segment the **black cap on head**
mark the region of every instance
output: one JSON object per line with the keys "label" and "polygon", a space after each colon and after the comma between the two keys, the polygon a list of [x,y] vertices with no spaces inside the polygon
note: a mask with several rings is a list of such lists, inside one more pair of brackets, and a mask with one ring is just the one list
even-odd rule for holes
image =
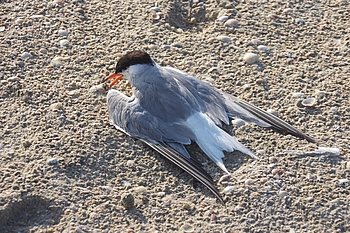
{"label": "black cap on head", "polygon": [[120,73],[128,68],[132,65],[141,64],[148,64],[153,66],[154,65],[152,60],[151,58],[147,53],[143,51],[136,50],[131,52],[130,52],[125,55],[122,57],[121,57],[116,66],[115,73]]}

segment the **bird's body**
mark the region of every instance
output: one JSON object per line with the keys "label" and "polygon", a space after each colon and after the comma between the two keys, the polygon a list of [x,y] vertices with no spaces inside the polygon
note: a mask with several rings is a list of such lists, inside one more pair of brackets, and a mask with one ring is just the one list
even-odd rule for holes
{"label": "bird's body", "polygon": [[120,130],[131,136],[142,140],[198,179],[213,191],[220,200],[222,200],[212,183],[211,178],[200,165],[197,161],[192,158],[184,146],[190,144],[193,140],[223,171],[228,172],[221,160],[224,156],[223,151],[231,152],[237,150],[249,155],[253,158],[257,158],[253,153],[221,128],[222,123],[229,124],[230,118],[240,118],[246,122],[273,129],[281,133],[293,135],[314,142],[314,140],[278,118],[235,97],[231,96],[184,72],[173,68],[160,66],[153,61],[146,52],[134,51],[121,58],[117,65],[115,75],[119,74],[128,79],[133,88],[133,95],[129,97],[118,91],[111,89],[107,95],[107,102],[110,118],[114,125]]}

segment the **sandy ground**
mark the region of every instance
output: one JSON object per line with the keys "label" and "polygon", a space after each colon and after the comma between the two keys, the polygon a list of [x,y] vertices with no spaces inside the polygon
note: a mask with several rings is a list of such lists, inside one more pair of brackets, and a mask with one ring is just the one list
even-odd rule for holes
{"label": "sandy ground", "polygon": [[[83,0],[25,1],[2,0],[0,7],[0,190],[0,232],[289,232],[350,232],[350,177],[350,101],[350,10],[349,1],[247,1],[194,1],[191,12],[189,1],[151,1]],[[91,86],[98,84],[113,70],[114,65],[121,54],[136,49],[144,49],[160,64],[172,66],[184,70],[264,109],[269,109],[318,141],[318,145],[248,125],[233,129],[235,136],[244,144],[258,154],[260,159],[255,161],[238,152],[227,154],[225,163],[232,175],[219,182],[222,172],[195,147],[191,148],[208,172],[214,177],[227,205],[221,205],[209,190],[164,158],[143,144],[119,132],[109,124],[104,95],[99,95],[89,91]],[[128,210],[121,204],[121,197],[129,194],[134,196],[135,206]],[[258,55],[260,63],[249,65],[242,58],[248,51]],[[340,148],[340,154],[314,153],[318,146]],[[301,100],[316,97],[315,106],[303,107]],[[126,91],[131,89],[122,82],[116,88]],[[235,20],[225,24],[222,15]],[[233,132],[232,125],[227,129]]]}

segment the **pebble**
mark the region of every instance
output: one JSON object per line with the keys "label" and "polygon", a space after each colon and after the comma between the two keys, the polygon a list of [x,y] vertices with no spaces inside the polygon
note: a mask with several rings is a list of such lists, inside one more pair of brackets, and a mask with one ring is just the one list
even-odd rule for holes
{"label": "pebble", "polygon": [[251,44],[258,45],[264,44],[263,43],[261,40],[257,39],[252,39],[251,42]]}
{"label": "pebble", "polygon": [[217,36],[216,39],[223,42],[227,43],[231,42],[231,38],[227,36]]}
{"label": "pebble", "polygon": [[54,0],[53,3],[61,6],[62,4],[63,6],[63,0]]}
{"label": "pebble", "polygon": [[264,45],[259,45],[258,47],[257,45],[257,49],[260,51],[267,52],[271,50],[266,46]]}
{"label": "pebble", "polygon": [[134,202],[135,200],[133,195],[132,194],[124,193],[123,195],[122,193],[121,199],[121,203],[125,208],[129,210],[130,209],[134,207]]}
{"label": "pebble", "polygon": [[181,43],[177,42],[175,42],[170,45],[173,47],[182,48],[183,47]]}
{"label": "pebble", "polygon": [[288,196],[288,193],[285,191],[279,191],[279,193],[277,195],[280,197],[284,197]]}
{"label": "pebble", "polygon": [[350,180],[346,179],[339,179],[338,182],[338,184],[342,185],[348,183],[349,183]]}
{"label": "pebble", "polygon": [[62,40],[61,39],[59,43],[61,47],[66,47],[66,48],[70,47],[70,43],[69,40],[65,39]]}
{"label": "pebble", "polygon": [[264,150],[256,150],[256,154],[258,155],[262,155],[266,154],[266,151]]}
{"label": "pebble", "polygon": [[316,98],[306,98],[308,99],[304,99],[301,103],[303,106],[307,107],[311,107],[315,105],[316,103]]}
{"label": "pebble", "polygon": [[128,160],[127,162],[127,166],[130,167],[134,167],[135,165],[135,164],[134,160]]}
{"label": "pebble", "polygon": [[23,21],[23,19],[16,19],[15,22],[17,24],[21,24]]}
{"label": "pebble", "polygon": [[208,39],[208,42],[213,43],[211,42],[216,42],[218,40],[217,37],[212,37]]}
{"label": "pebble", "polygon": [[156,45],[150,45],[147,47],[151,50],[157,50],[158,48],[158,46]]}
{"label": "pebble", "polygon": [[349,160],[346,164],[346,169],[349,169],[350,171],[350,162]]}
{"label": "pebble", "polygon": [[31,53],[25,52],[21,54],[21,58],[23,59],[27,59],[31,57],[33,55],[29,54]]}
{"label": "pebble", "polygon": [[[68,32],[64,30],[60,29],[59,31],[58,29],[58,33],[62,36],[68,36]],[[68,43],[69,43],[69,42],[68,41]],[[62,46],[62,45],[61,44],[61,46]]]}
{"label": "pebble", "polygon": [[233,186],[228,186],[224,188],[223,192],[226,194],[230,194],[234,191],[235,187]]}
{"label": "pebble", "polygon": [[5,31],[5,27],[3,26],[0,27],[0,32],[1,32]]}
{"label": "pebble", "polygon": [[253,185],[254,184],[254,180],[253,179],[249,179],[249,178],[245,180],[245,184],[248,185]]}
{"label": "pebble", "polygon": [[238,27],[239,25],[238,21],[235,19],[230,19],[228,20],[223,24],[227,27]]}
{"label": "pebble", "polygon": [[246,63],[249,64],[253,64],[259,62],[259,58],[257,54],[249,52],[245,54],[243,58]]}
{"label": "pebble", "polygon": [[260,182],[265,183],[269,180],[268,179],[267,177],[262,177],[260,180]]}
{"label": "pebble", "polygon": [[57,164],[57,159],[55,158],[50,158],[47,160],[47,164],[49,165],[53,165]]}
{"label": "pebble", "polygon": [[258,78],[257,80],[256,78],[256,84],[259,85],[263,85],[267,83],[267,81],[266,80],[262,78]]}
{"label": "pebble", "polygon": [[65,121],[66,119],[67,118],[63,115],[60,116],[56,119],[60,121]]}
{"label": "pebble", "polygon": [[293,98],[304,98],[305,96],[305,94],[300,92],[297,92],[292,94]]}
{"label": "pebble", "polygon": [[16,77],[17,76],[13,76],[9,78],[8,77],[7,81],[12,82],[16,82],[20,81],[20,78]]}
{"label": "pebble", "polygon": [[55,67],[60,68],[58,67],[62,66],[63,62],[62,63],[63,57],[56,57],[51,60],[51,64]]}
{"label": "pebble", "polygon": [[63,104],[60,102],[56,103],[54,103],[49,106],[49,109],[54,111],[57,110],[62,109],[63,108]]}
{"label": "pebble", "polygon": [[171,48],[171,46],[169,45],[163,45],[163,49],[166,50],[172,49]]}
{"label": "pebble", "polygon": [[219,183],[220,183],[224,181],[226,181],[230,179],[231,177],[231,175],[230,174],[227,174],[223,175],[221,178],[220,176]]}
{"label": "pebble", "polygon": [[156,12],[160,12],[160,8],[158,7],[152,7],[149,9]]}
{"label": "pebble", "polygon": [[194,227],[191,225],[186,223],[186,224],[183,225],[182,228],[184,232],[189,233],[194,232]]}
{"label": "pebble", "polygon": [[238,118],[231,121],[231,122],[233,126],[240,127],[244,125],[245,123],[245,121],[241,119]]}
{"label": "pebble", "polygon": [[100,84],[96,85],[95,85],[91,87],[90,86],[89,92],[97,95],[102,95],[106,94],[106,89],[105,84]]}
{"label": "pebble", "polygon": [[292,8],[285,8],[283,11],[283,13],[287,14],[294,11],[293,10]]}
{"label": "pebble", "polygon": [[34,19],[41,18],[45,17],[42,15],[33,15],[28,18]]}
{"label": "pebble", "polygon": [[282,169],[276,168],[271,171],[272,175],[274,175],[279,174],[279,175],[283,174],[284,171]]}
{"label": "pebble", "polygon": [[223,16],[221,16],[217,18],[218,21],[223,22],[227,21],[229,17],[225,15]]}
{"label": "pebble", "polygon": [[146,193],[147,191],[146,187],[142,186],[137,186],[139,187],[135,187],[134,190],[136,193]]}

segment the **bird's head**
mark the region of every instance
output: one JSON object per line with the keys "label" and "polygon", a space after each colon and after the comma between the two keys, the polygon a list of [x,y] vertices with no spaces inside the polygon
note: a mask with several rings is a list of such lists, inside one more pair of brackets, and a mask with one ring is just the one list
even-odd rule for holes
{"label": "bird's head", "polygon": [[136,68],[136,65],[147,65],[154,66],[154,62],[147,52],[136,50],[131,52],[130,52],[120,58],[116,65],[115,72],[107,77],[105,80],[105,82],[109,80],[114,79],[109,85],[111,87],[116,83],[123,77],[130,81],[131,77],[132,79],[133,73],[137,72],[137,68],[143,66],[137,66]]}

